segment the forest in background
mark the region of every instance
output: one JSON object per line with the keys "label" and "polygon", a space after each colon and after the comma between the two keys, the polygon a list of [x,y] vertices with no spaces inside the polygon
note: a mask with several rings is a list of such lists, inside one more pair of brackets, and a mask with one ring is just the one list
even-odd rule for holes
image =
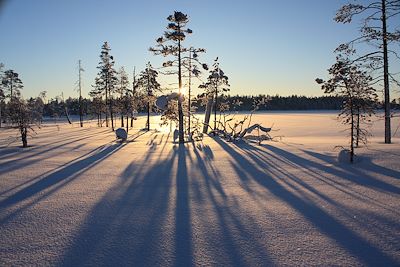
{"label": "forest in background", "polygon": [[[254,96],[248,95],[235,95],[231,96],[224,96],[224,101],[230,103],[235,103],[240,100],[241,105],[229,105],[229,111],[251,111],[253,108],[253,100],[265,98],[269,100],[266,105],[260,106],[259,110],[340,110],[343,103],[343,97],[333,96],[327,96],[311,97],[294,95],[286,96],[273,95],[275,96],[263,95]],[[65,101],[60,98],[49,99],[44,105],[43,116],[56,117],[65,115],[65,107],[70,115],[79,115],[79,99],[68,97]],[[84,115],[92,115],[95,108],[93,104],[93,100],[86,98],[82,99]],[[200,98],[196,98],[192,103],[192,107],[199,112],[204,112],[205,108]],[[400,109],[400,101],[396,102],[392,101],[392,109]],[[145,107],[142,107],[138,112],[146,112]]]}

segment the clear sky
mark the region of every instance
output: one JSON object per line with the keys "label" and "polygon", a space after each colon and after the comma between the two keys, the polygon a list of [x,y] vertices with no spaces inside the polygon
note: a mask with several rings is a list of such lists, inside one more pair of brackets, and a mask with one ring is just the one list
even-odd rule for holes
{"label": "clear sky", "polygon": [[[189,26],[194,33],[185,40],[186,45],[205,48],[208,52],[200,59],[209,64],[217,55],[220,60],[220,66],[230,78],[231,94],[276,94],[285,95],[296,94],[312,96],[322,95],[321,88],[313,81],[318,77],[326,78],[327,74],[326,70],[334,61],[333,50],[341,43],[356,37],[358,24],[338,24],[332,20],[338,8],[349,1],[345,0],[246,0],[149,0],[145,1],[121,0],[106,1],[101,0],[10,0],[4,2],[0,10],[0,27],[2,36],[0,44],[0,62],[4,63],[6,69],[13,69],[19,73],[25,87],[23,93],[25,97],[34,96],[46,89],[50,98],[63,92],[65,96],[76,96],[78,73],[77,61],[82,60],[84,70],[83,81],[85,96],[91,88],[97,71],[101,46],[105,40],[110,44],[117,68],[123,66],[131,74],[135,65],[137,70],[143,69],[148,60],[156,67],[161,67],[162,57],[153,55],[147,50],[163,32],[167,24],[166,17],[176,10],[188,14],[190,18]],[[162,79],[162,84],[166,85],[167,80]]]}

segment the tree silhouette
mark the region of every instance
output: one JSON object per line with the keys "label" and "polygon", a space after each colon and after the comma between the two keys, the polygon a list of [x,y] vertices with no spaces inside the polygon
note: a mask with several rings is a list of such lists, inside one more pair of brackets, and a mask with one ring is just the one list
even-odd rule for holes
{"label": "tree silhouette", "polygon": [[385,121],[385,143],[391,143],[391,124],[390,126],[391,115],[389,81],[390,79],[398,85],[400,85],[398,81],[394,79],[393,75],[389,71],[389,52],[399,59],[399,55],[394,51],[388,49],[389,44],[400,40],[400,32],[398,28],[389,33],[388,21],[395,19],[399,22],[400,6],[400,1],[396,0],[381,0],[366,4],[346,4],[339,9],[334,19],[339,23],[350,23],[356,15],[365,15],[362,19],[360,31],[360,36],[351,41],[340,45],[336,50],[337,52],[355,53],[353,46],[361,42],[371,44],[374,50],[360,56],[353,60],[353,62],[361,62],[373,73],[379,73],[374,76],[373,84],[383,81],[384,85]]}
{"label": "tree silhouette", "polygon": [[[229,87],[228,78],[220,67],[218,61],[218,57],[214,60],[214,64],[213,64],[206,82],[198,87],[205,89],[205,97],[214,102],[214,134],[217,129],[217,110],[220,109],[222,102],[220,104],[218,101],[218,97],[220,93],[229,91]],[[205,128],[209,124],[208,119],[209,121],[209,111],[206,115]]]}
{"label": "tree silhouette", "polygon": [[178,107],[179,143],[184,143],[184,124],[183,111],[182,104],[183,98],[181,94],[182,88],[182,59],[183,53],[188,51],[188,49],[183,47],[182,43],[185,39],[187,34],[191,34],[192,30],[186,27],[189,20],[187,15],[179,11],[175,11],[173,15],[168,16],[167,19],[169,22],[167,27],[167,31],[165,31],[163,36],[157,39],[157,45],[148,49],[156,55],[163,55],[164,57],[171,56],[175,57],[174,61],[169,61],[163,64],[167,67],[172,66],[171,62],[177,62],[177,71],[170,72],[170,74],[178,74],[178,84],[179,88]]}
{"label": "tree silhouette", "polygon": [[322,85],[321,88],[326,93],[342,97],[344,101],[343,102],[342,109],[337,118],[344,124],[349,126],[350,134],[350,161],[353,162],[354,154],[354,148],[358,146],[360,140],[366,143],[367,141],[368,131],[361,127],[361,123],[368,122],[370,117],[374,112],[374,108],[377,101],[377,95],[375,89],[370,86],[370,83],[374,80],[364,71],[362,71],[360,65],[355,64],[348,58],[338,57],[336,63],[328,69],[329,74],[331,77],[329,80],[325,81],[321,79],[316,79],[317,83]]}
{"label": "tree silhouette", "polygon": [[[112,130],[114,131],[113,108],[113,94],[116,88],[118,81],[114,67],[115,62],[113,56],[110,55],[110,51],[111,49],[108,42],[104,42],[101,49],[100,60],[98,67],[99,71],[95,81],[95,85],[98,89],[98,90],[102,91],[105,96],[106,105],[108,106],[108,110],[110,115],[111,121]],[[106,111],[106,125],[108,128],[108,115]]]}
{"label": "tree silhouette", "polygon": [[13,97],[18,97],[20,94],[20,90],[23,88],[23,84],[20,78],[19,79],[19,74],[10,69],[5,71],[2,78],[2,86],[4,90],[5,97],[8,97],[11,101]]}
{"label": "tree silhouette", "polygon": [[84,70],[81,66],[81,60],[79,60],[78,63],[78,71],[79,75],[78,82],[79,100],[79,112],[80,122],[80,126],[83,127],[83,111],[82,94],[82,89],[81,74]]}
{"label": "tree silhouette", "polygon": [[29,107],[25,100],[19,97],[13,97],[13,100],[8,103],[9,115],[9,119],[12,124],[19,130],[23,147],[27,147],[28,143],[27,138],[29,130],[33,130],[32,129],[30,125],[32,121],[31,120],[31,113],[29,109]]}
{"label": "tree silhouette", "polygon": [[124,127],[124,113],[127,114],[127,100],[126,98],[130,96],[129,87],[129,80],[128,75],[124,68],[125,67],[121,67],[118,72],[118,85],[116,91],[119,95],[119,107],[121,118],[121,127]]}
{"label": "tree silhouette", "polygon": [[156,92],[161,92],[161,88],[159,83],[157,82],[158,72],[154,69],[150,63],[151,62],[148,62],[145,69],[140,74],[139,78],[137,82],[138,88],[141,89],[145,96],[145,100],[147,104],[147,119],[146,126],[147,130],[150,130],[150,114],[154,101],[155,101],[154,96]]}
{"label": "tree silhouette", "polygon": [[91,86],[94,88],[89,92],[89,94],[93,99],[91,103],[91,112],[95,113],[97,117],[97,122],[99,127],[103,126],[102,125],[102,113],[105,111],[106,107],[104,102],[102,98],[103,94],[102,89],[100,86],[103,86],[97,82],[100,80],[97,77],[95,80],[95,85]]}
{"label": "tree silhouette", "polygon": [[193,110],[192,105],[192,77],[197,77],[198,79],[201,73],[200,68],[205,69],[203,70],[208,70],[208,68],[207,64],[201,63],[199,60],[199,53],[206,53],[205,49],[201,48],[198,48],[190,47],[187,51],[189,55],[188,56],[184,56],[182,60],[182,66],[187,70],[188,86],[188,93],[186,97],[187,99],[187,110],[188,122],[187,129],[189,134],[191,134],[191,119]]}

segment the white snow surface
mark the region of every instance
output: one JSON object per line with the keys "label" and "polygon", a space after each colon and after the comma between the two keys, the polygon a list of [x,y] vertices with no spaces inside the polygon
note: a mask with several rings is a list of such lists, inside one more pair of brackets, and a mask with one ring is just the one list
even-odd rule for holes
{"label": "white snow surface", "polygon": [[[370,143],[356,150],[358,161],[354,164],[344,164],[337,161],[338,149],[333,147],[348,145],[343,128],[335,119],[335,112],[272,112],[255,114],[253,121],[269,128],[274,123],[271,135],[283,137],[261,144],[229,143],[217,138],[206,136],[202,142],[175,144],[168,128],[147,132],[139,130],[146,124],[143,116],[134,122],[135,127],[129,130],[128,142],[116,142],[114,133],[110,129],[86,122],[83,129],[76,123],[72,124],[47,122],[29,142],[30,147],[22,149],[19,142],[7,145],[16,132],[0,129],[0,266],[300,266],[400,266],[400,135],[393,137],[393,144],[383,144],[383,122],[377,119],[372,128]],[[158,127],[157,118],[151,117],[153,129]],[[393,130],[400,124],[399,119],[393,119]]]}

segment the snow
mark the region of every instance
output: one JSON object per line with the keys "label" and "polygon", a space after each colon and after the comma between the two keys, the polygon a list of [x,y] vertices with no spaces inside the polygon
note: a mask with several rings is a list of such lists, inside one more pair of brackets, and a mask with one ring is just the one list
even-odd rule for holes
{"label": "snow", "polygon": [[126,140],[128,136],[126,130],[123,128],[119,128],[115,130],[115,133],[117,138],[122,140]]}
{"label": "snow", "polygon": [[[338,162],[344,164],[349,164],[351,159],[351,154],[350,150],[346,149],[342,149],[338,154]],[[354,162],[354,159],[353,160]]]}
{"label": "snow", "polygon": [[[368,145],[356,150],[359,160],[354,164],[342,164],[337,161],[338,150],[334,146],[346,146],[347,140],[332,112],[272,112],[254,114],[253,121],[269,128],[273,123],[271,136],[283,136],[276,142],[266,141],[261,145],[241,143],[236,144],[206,136],[202,142],[179,144],[173,143],[173,133],[169,133],[169,127],[149,132],[141,131],[145,124],[145,117],[139,117],[126,142],[116,142],[114,133],[108,129],[96,127],[94,122],[80,129],[79,123],[47,122],[29,142],[30,147],[23,149],[16,143],[6,146],[14,132],[0,129],[0,266],[38,265],[79,266],[258,266],[283,265],[330,266],[334,265],[357,266],[400,266],[400,137],[396,136],[391,145],[383,144],[383,121],[377,120],[372,128],[373,137]],[[157,118],[151,117],[152,129],[157,128]],[[400,123],[396,118],[393,122],[394,127]]]}

